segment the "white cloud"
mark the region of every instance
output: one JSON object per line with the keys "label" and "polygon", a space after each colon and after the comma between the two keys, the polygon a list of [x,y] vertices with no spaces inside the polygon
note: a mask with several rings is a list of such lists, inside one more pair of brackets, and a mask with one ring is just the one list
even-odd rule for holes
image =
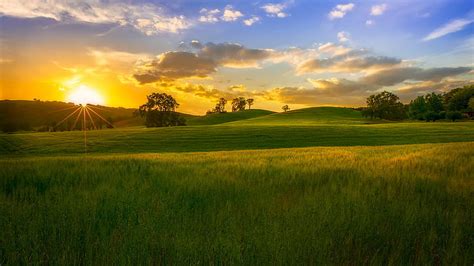
{"label": "white cloud", "polygon": [[347,12],[351,11],[354,7],[355,6],[353,3],[350,3],[346,4],[340,4],[338,5],[334,8],[332,10],[328,15],[328,16],[331,20],[336,19],[343,18],[346,14]]}
{"label": "white cloud", "polygon": [[243,22],[246,26],[250,26],[259,21],[260,19],[259,17],[255,16],[254,16],[250,18],[243,21]]}
{"label": "white cloud", "polygon": [[368,26],[370,26],[374,24],[374,21],[370,20],[366,20],[365,24]]}
{"label": "white cloud", "polygon": [[238,20],[240,17],[244,16],[240,11],[233,9],[233,7],[229,5],[225,7],[223,14],[221,17],[222,20],[225,21],[229,22]]}
{"label": "white cloud", "polygon": [[29,18],[42,17],[53,19],[57,21],[74,21],[92,23],[110,23],[122,25],[130,25],[148,35],[153,35],[162,32],[168,32],[175,33],[193,26],[184,16],[172,16],[166,15],[160,7],[152,4],[145,4],[137,5],[125,3],[96,1],[66,1],[52,0],[48,1],[36,0],[18,0],[16,1],[0,1],[0,14],[9,16]]}
{"label": "white cloud", "polygon": [[428,41],[439,38],[448,34],[459,31],[464,29],[464,27],[474,22],[474,20],[460,19],[456,19],[436,29],[429,34],[424,38],[423,37],[423,41]]}
{"label": "white cloud", "polygon": [[268,3],[270,4],[263,5],[261,8],[266,12],[268,16],[272,17],[276,17],[283,18],[288,16],[288,14],[283,11],[287,8],[287,4],[285,3],[276,4],[272,3]]}
{"label": "white cloud", "polygon": [[350,34],[348,32],[342,31],[340,32],[338,32],[337,36],[339,41],[342,42],[346,42],[350,40]]}
{"label": "white cloud", "polygon": [[381,15],[386,11],[387,7],[387,5],[385,4],[381,4],[379,5],[375,5],[371,7],[371,13],[369,13],[373,16],[377,16]]}
{"label": "white cloud", "polygon": [[200,22],[209,23],[215,23],[219,21],[218,17],[217,17],[220,12],[220,10],[219,9],[215,9],[209,10],[204,8],[200,10],[201,17],[200,15],[199,20]]}

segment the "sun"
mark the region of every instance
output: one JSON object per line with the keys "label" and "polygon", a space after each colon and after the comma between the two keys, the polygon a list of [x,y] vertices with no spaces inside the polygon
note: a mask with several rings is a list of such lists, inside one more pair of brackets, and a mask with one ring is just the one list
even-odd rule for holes
{"label": "sun", "polygon": [[74,103],[78,105],[85,105],[89,104],[100,105],[104,104],[104,100],[102,96],[96,90],[85,85],[81,85],[76,88],[68,95],[67,100]]}

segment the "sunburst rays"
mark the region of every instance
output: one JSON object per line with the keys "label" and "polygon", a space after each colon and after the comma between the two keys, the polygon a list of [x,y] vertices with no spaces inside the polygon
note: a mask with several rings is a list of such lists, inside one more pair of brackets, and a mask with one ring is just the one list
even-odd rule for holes
{"label": "sunburst rays", "polygon": [[[73,117],[74,121],[71,127],[68,127],[69,130],[75,130],[77,124],[81,119],[81,130],[83,131],[84,143],[84,152],[87,153],[87,131],[89,128],[94,129],[99,129],[94,120],[97,120],[97,118],[103,121],[109,126],[113,128],[114,126],[106,119],[96,111],[93,109],[97,108],[98,111],[103,109],[96,106],[89,105],[90,104],[75,106],[68,108],[62,109],[54,112],[65,111],[63,110],[75,109],[63,118],[60,122],[55,125],[55,128],[58,128],[60,126],[70,118]],[[88,122],[89,123],[91,127],[88,126]],[[93,119],[95,115],[96,119]]]}

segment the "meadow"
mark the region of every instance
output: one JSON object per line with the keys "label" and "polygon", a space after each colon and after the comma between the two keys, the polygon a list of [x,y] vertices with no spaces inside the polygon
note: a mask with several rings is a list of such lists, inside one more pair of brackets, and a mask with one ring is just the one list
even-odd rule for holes
{"label": "meadow", "polygon": [[374,122],[363,119],[356,110],[337,108],[313,108],[280,114],[267,114],[230,122],[171,128],[148,129],[137,127],[87,132],[88,150],[84,153],[83,132],[26,133],[0,135],[0,227],[0,264],[277,264],[368,264],[375,265],[426,264],[469,265],[474,259],[474,122],[408,122],[398,123]]}

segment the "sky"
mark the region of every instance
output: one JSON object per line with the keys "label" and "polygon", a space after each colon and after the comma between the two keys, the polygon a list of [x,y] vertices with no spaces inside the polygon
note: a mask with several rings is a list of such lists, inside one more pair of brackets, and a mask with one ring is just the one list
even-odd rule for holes
{"label": "sky", "polygon": [[232,99],[239,96],[255,99],[254,108],[278,111],[285,104],[294,109],[312,106],[364,106],[367,96],[385,90],[396,93],[404,103],[429,92],[441,93],[474,82],[474,5],[472,0],[390,0],[338,1],[334,0],[230,1],[179,0],[171,1],[118,1],[0,0],[0,99],[11,99],[71,101],[80,93],[104,105],[113,106],[136,107],[146,102],[146,95],[152,92],[163,92],[173,95],[180,104],[179,111],[201,115],[213,107],[218,98]]}

